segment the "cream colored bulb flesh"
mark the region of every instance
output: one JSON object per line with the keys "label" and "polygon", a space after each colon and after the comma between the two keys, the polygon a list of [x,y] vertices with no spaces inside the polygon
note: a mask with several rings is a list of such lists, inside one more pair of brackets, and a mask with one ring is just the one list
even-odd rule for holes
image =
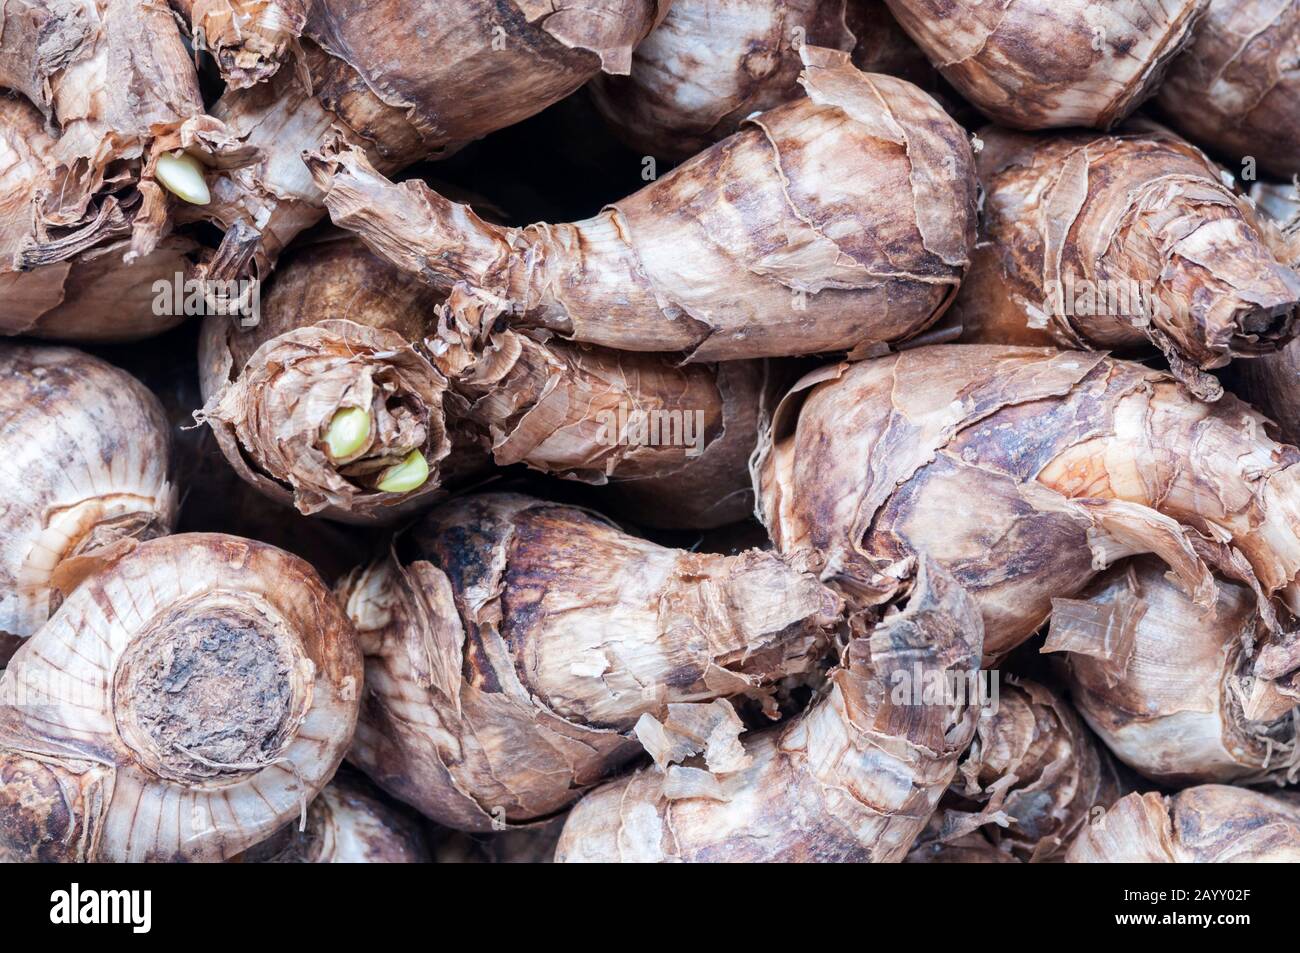
{"label": "cream colored bulb flesh", "polygon": [[155,172],[158,181],[169,191],[186,202],[196,205],[207,205],[211,200],[211,195],[205,179],[202,164],[192,156],[183,152],[159,155],[156,163]]}
{"label": "cream colored bulb flesh", "polygon": [[338,410],[334,415],[327,429],[325,438],[327,451],[333,460],[343,460],[351,457],[361,451],[369,439],[371,428],[371,416],[366,410],[356,407],[349,407]]}

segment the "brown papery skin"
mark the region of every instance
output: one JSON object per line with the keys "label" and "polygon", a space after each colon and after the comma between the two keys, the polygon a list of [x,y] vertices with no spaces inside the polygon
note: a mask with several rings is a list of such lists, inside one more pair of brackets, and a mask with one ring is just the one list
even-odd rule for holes
{"label": "brown papery skin", "polygon": [[305,830],[300,830],[296,821],[274,836],[234,859],[244,863],[427,863],[431,860],[418,816],[385,802],[365,780],[342,770],[311,803],[307,811]]}
{"label": "brown papery skin", "polygon": [[765,683],[814,667],[839,612],[840,601],[808,574],[797,572],[772,555],[755,551],[732,557],[674,551],[626,534],[585,511],[510,493],[457,499],[431,512],[411,532],[412,562],[382,561],[345,579],[338,591],[362,638],[366,659],[366,692],[351,761],[389,792],[445,826],[478,832],[546,818],[636,756],[641,747],[628,733],[642,716],[665,717],[669,706],[762,692]]}
{"label": "brown papery skin", "polygon": [[949,575],[929,564],[921,572],[906,608],[855,640],[811,707],[784,727],[765,730],[745,739],[748,767],[719,776],[706,788],[688,776],[706,774],[700,767],[647,768],[586,795],[570,812],[556,852],[556,862],[901,862],[932,813],[974,731],[976,710],[962,705],[901,703],[891,697],[896,672],[963,677],[978,668],[982,633],[977,607]]}
{"label": "brown papery skin", "polygon": [[1171,60],[1191,41],[1195,25],[1209,4],[1208,0],[1117,0],[1103,4],[1082,0],[990,0],[980,3],[957,0],[885,0],[896,18],[950,83],[985,114],[1003,126],[1026,129],[1078,126],[1109,128],[1123,119],[1156,89]]}
{"label": "brown papery skin", "polygon": [[100,216],[113,213],[124,221],[111,235],[131,235],[127,260],[149,255],[167,231],[174,202],[154,180],[153,167],[159,152],[184,147],[199,154],[238,149],[218,122],[205,115],[196,73],[176,22],[164,0],[12,0],[0,8],[0,85],[20,92],[42,112],[59,135],[50,156],[60,175],[59,187],[46,196],[37,213],[44,226],[86,230]]}
{"label": "brown papery skin", "polygon": [[819,571],[859,603],[872,604],[892,598],[900,572],[921,552],[947,567],[978,601],[984,617],[988,656],[1000,657],[1032,634],[1050,614],[1052,598],[1077,595],[1100,567],[1137,552],[1155,551],[1175,568],[1203,606],[1214,598],[1212,568],[1260,588],[1261,598],[1281,596],[1294,612],[1300,563],[1300,451],[1267,438],[1261,416],[1229,395],[1214,403],[1199,402],[1167,374],[1093,353],[954,344],[925,347],[857,364],[828,367],[805,378],[781,405],[756,467],[759,510],[778,550]]}
{"label": "brown papery skin", "polygon": [[543,328],[580,342],[633,351],[683,351],[694,362],[847,350],[904,339],[928,327],[948,305],[966,267],[975,224],[973,159],[965,134],[927,94],[903,80],[854,70],[844,52],[804,47],[806,98],[777,107],[634,195],[583,222],[510,229],[490,225],[418,183],[390,184],[354,148],[308,157],[335,222],[358,233],[376,253],[441,288],[462,282],[501,299],[516,326]]}
{"label": "brown papery skin", "polygon": [[[230,317],[215,315],[206,318],[200,341],[199,368],[205,418],[226,458],[244,480],[272,499],[349,523],[389,523],[433,502],[442,493],[443,463],[448,460],[448,479],[475,467],[463,453],[454,458],[443,407],[446,380],[415,347],[441,298],[429,288],[377,260],[354,241],[333,241],[307,246],[268,285],[257,326],[242,329]],[[324,432],[340,407],[359,406],[372,414],[372,443],[357,457],[337,465],[324,451]],[[396,463],[418,445],[430,466],[430,478],[422,487],[405,494],[382,493],[372,486],[379,468]]]}
{"label": "brown papery skin", "polygon": [[250,271],[266,276],[281,250],[303,229],[323,217],[322,198],[300,158],[303,152],[318,150],[331,132],[340,132],[388,173],[415,162],[446,155],[467,143],[527,118],[569,95],[601,71],[627,73],[633,48],[667,12],[667,0],[578,0],[557,11],[550,0],[444,0],[416,4],[401,0],[317,0],[309,5],[294,68],[278,70],[268,83],[227,93],[212,110],[228,127],[263,152],[259,161],[219,177],[212,185],[215,201],[203,213],[229,231],[208,275],[225,280]]}
{"label": "brown papery skin", "polygon": [[[1232,386],[1235,392],[1267,415],[1277,425],[1277,432],[1281,439],[1292,444],[1300,444],[1300,394],[1296,385],[1300,380],[1300,343],[1294,339],[1279,351],[1261,356],[1254,360],[1235,364],[1232,370]],[[1251,188],[1251,194],[1262,213],[1280,229],[1284,246],[1281,258],[1293,267],[1300,266],[1300,198],[1294,184],[1259,182]]]}
{"label": "brown papery skin", "polygon": [[123,260],[130,248],[131,213],[115,195],[94,200],[75,194],[76,186],[57,156],[61,144],[47,133],[42,115],[22,96],[0,95],[0,206],[0,333],[89,342],[139,339],[164,331],[184,319],[180,308],[156,315],[154,281],[172,282],[176,274],[186,273],[197,245],[185,237],[171,236],[161,240],[151,252],[128,263]]}
{"label": "brown papery skin", "polygon": [[959,777],[943,800],[931,826],[912,849],[917,861],[933,861],[946,851],[979,850],[980,843],[1012,860],[1039,862],[1059,859],[1080,829],[1097,811],[1109,807],[1123,792],[1113,764],[1065,699],[1041,683],[1009,680],[1001,680],[997,706],[982,708],[974,742],[960,764]]}
{"label": "brown papery skin", "polygon": [[0,509],[0,633],[18,637],[31,636],[57,607],[65,591],[79,581],[80,567],[133,541],[170,532],[176,515],[176,492],[168,470],[170,440],[167,421],[156,399],[128,374],[96,358],[65,347],[0,343],[0,455],[3,462],[3,505]]}
{"label": "brown papery skin", "polygon": [[[502,466],[522,463],[534,469],[591,483],[626,485],[629,501],[657,503],[645,525],[685,523],[700,529],[743,518],[751,509],[747,463],[756,441],[758,418],[768,405],[775,382],[762,362],[683,366],[660,355],[631,354],[542,340],[497,324],[499,309],[470,294],[456,293],[444,309],[441,294],[368,252],[356,238],[324,240],[297,251],[269,284],[258,326],[243,330],[224,317],[207,318],[201,341],[200,367],[207,419],[225,455],[242,477],[267,495],[284,503],[296,495],[307,509],[349,521],[376,519],[386,523],[434,501],[442,488],[454,488],[482,474],[489,459]],[[338,382],[326,374],[289,380],[299,397],[290,405],[280,385],[254,386],[308,340],[349,354],[340,372],[360,374],[391,359],[350,345],[361,325],[379,330],[392,346],[447,380],[451,390],[441,397],[432,386],[418,396],[433,425],[446,431],[449,453],[424,487],[403,497],[361,492],[345,505],[341,496],[319,510],[310,494],[330,492],[335,468],[307,447],[337,409]],[[306,420],[288,454],[282,436],[286,426],[298,426],[286,410],[306,404],[321,406],[321,418]],[[646,433],[619,429],[638,420],[647,423]]]}
{"label": "brown papery skin", "polygon": [[1157,104],[1172,124],[1193,140],[1233,161],[1253,158],[1259,168],[1285,179],[1300,173],[1300,80],[1294,68],[1300,52],[1300,5],[1291,0],[1214,0],[1196,31],[1193,45],[1174,61],[1157,96]]}
{"label": "brown papery skin", "polygon": [[1065,858],[1072,863],[1294,863],[1300,860],[1300,809],[1284,801],[1248,789],[1218,785],[1191,787],[1167,798],[1157,793],[1129,794],[1114,805],[1102,818],[1084,828]]}
{"label": "brown papery skin", "polygon": [[968,277],[950,315],[967,341],[1135,351],[1154,346],[1164,353],[1175,373],[1207,399],[1216,399],[1222,386],[1202,370],[1222,366],[1234,357],[1253,357],[1280,349],[1294,335],[1300,284],[1277,229],[1259,216],[1253,205],[1222,182],[1221,171],[1197,149],[1155,124],[1136,122],[1117,134],[1102,136],[1085,132],[1037,136],[986,129],[977,165],[986,194],[982,232]]}
{"label": "brown papery skin", "polygon": [[264,544],[213,534],[186,534],[151,540],[83,583],[11,661],[0,683],[0,859],[8,861],[117,862],[226,860],[262,841],[300,814],[335,772],[354,729],[362,676],[361,659],[351,625],[308,564]]}
{"label": "brown papery skin", "polygon": [[630,74],[598,77],[587,87],[599,112],[629,146],[661,159],[678,160],[687,158],[738,130],[746,117],[797,98],[802,94],[797,81],[802,68],[798,47],[803,43],[851,52],[855,41],[845,22],[846,0],[675,0],[663,22],[635,49]]}
{"label": "brown papery skin", "polygon": [[171,5],[190,26],[196,45],[212,53],[228,88],[241,89],[269,79],[292,53],[306,23],[309,0],[171,0]]}
{"label": "brown papery skin", "polygon": [[1212,614],[1197,606],[1166,574],[1160,561],[1144,557],[1112,571],[1089,590],[1086,600],[1056,600],[1046,651],[1064,652],[1072,698],[1090,725],[1120,759],[1150,779],[1174,786],[1211,782],[1260,781],[1273,777],[1288,779],[1294,774],[1295,751],[1292,709],[1300,693],[1288,683],[1257,676],[1257,657],[1267,666],[1271,654],[1257,655],[1258,644],[1267,634],[1256,614],[1254,596],[1242,586],[1220,582]]}
{"label": "brown papery skin", "polygon": [[683,160],[739,129],[745,117],[801,97],[798,79],[802,66],[799,49],[802,44],[852,52],[853,65],[866,72],[888,73],[930,88],[936,75],[922,53],[900,28],[880,0],[675,0],[665,20],[635,51],[629,75],[599,75],[587,88],[599,112],[623,142],[660,159]]}
{"label": "brown papery skin", "polygon": [[756,445],[759,422],[792,376],[760,360],[684,365],[670,357],[569,344],[542,333],[515,330],[500,321],[500,306],[457,287],[424,343],[432,361],[450,380],[452,392],[446,400],[451,418],[470,426],[484,438],[497,465],[523,464],[541,471],[610,488],[606,498],[641,526],[705,529],[744,519],[753,510],[747,462]]}

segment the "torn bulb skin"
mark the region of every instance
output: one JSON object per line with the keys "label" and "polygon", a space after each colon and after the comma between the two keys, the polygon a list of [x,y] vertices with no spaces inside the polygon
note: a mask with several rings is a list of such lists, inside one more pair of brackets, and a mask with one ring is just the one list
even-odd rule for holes
{"label": "torn bulb skin", "polygon": [[431,511],[398,544],[399,554],[356,572],[339,586],[340,598],[357,627],[366,657],[366,686],[357,736],[349,758],[383,789],[448,827],[482,832],[545,819],[638,755],[642,748],[632,730],[654,751],[673,741],[671,723],[705,723],[717,757],[732,756],[741,722],[723,698],[736,695],[765,696],[775,679],[812,669],[824,655],[831,630],[839,621],[840,601],[811,575],[793,570],[775,555],[754,551],[733,558],[671,550],[626,534],[586,511],[510,493],[460,498]]}
{"label": "torn bulb skin", "polygon": [[[160,280],[169,283],[191,266],[197,245],[189,239],[174,234],[158,241],[149,253],[124,262],[131,248],[132,213],[127,199],[108,194],[81,202],[71,199],[74,190],[67,168],[55,157],[60,143],[47,133],[42,115],[25,98],[0,95],[0,293],[5,303],[0,312],[0,334],[90,342],[134,340],[159,333],[183,321],[183,313],[156,314],[154,283]],[[70,202],[64,210],[51,207],[56,195]]]}
{"label": "torn bulb skin", "polygon": [[1205,785],[1186,789],[1168,797],[1158,793],[1130,794],[1120,800],[1098,820],[1085,827],[1065,857],[1070,863],[1294,863],[1300,861],[1300,809],[1290,802],[1240,787]]}
{"label": "torn bulb skin", "polygon": [[[759,362],[681,366],[672,358],[587,348],[514,330],[500,322],[498,304],[457,288],[449,299],[367,251],[356,238],[326,240],[300,248],[269,284],[258,326],[246,330],[219,316],[206,319],[199,360],[208,421],[232,466],[250,483],[277,500],[294,499],[300,510],[346,519],[392,521],[481,474],[490,460],[503,467],[515,464],[592,484],[626,486],[629,499],[673,499],[661,521],[697,514],[709,525],[745,517],[748,485],[747,460],[756,441],[757,422],[779,380]],[[365,452],[380,411],[351,400],[336,377],[388,375],[386,368],[398,359],[421,371],[398,378],[397,398],[380,387],[379,396],[416,406],[428,432],[441,435],[444,457],[428,456],[402,467],[415,448],[398,445],[358,476],[353,461]],[[385,343],[379,351],[357,345],[360,324]],[[338,488],[345,480],[358,488],[345,502]],[[403,477],[415,488],[393,493]],[[316,504],[328,494],[336,494],[323,511]],[[334,367],[333,373],[305,373],[320,366]]]}
{"label": "torn bulb skin", "polygon": [[1261,219],[1252,203],[1223,183],[1223,172],[1194,147],[1154,124],[1136,121],[1117,134],[1101,136],[1084,132],[1035,136],[987,128],[979,134],[985,143],[977,162],[985,197],[981,239],[950,320],[963,326],[963,340],[1135,352],[1154,346],[1165,355],[1175,374],[1205,399],[1216,399],[1222,387],[1206,370],[1225,365],[1233,357],[1255,357],[1279,349],[1294,335],[1300,284],[1277,230]]}
{"label": "torn bulb skin", "polygon": [[0,859],[11,861],[223,861],[266,839],[302,812],[335,772],[353,732],[362,678],[361,659],[351,625],[309,565],[270,546],[220,535],[190,534],[151,540],[85,581],[11,661],[0,683]]}
{"label": "torn bulb skin", "polygon": [[12,650],[16,640],[32,636],[88,571],[133,543],[170,532],[176,513],[176,493],[168,473],[169,443],[168,423],[156,399],[129,375],[96,358],[68,348],[0,343],[0,418],[6,422],[0,438],[0,455],[5,461],[6,487],[0,509],[0,635]]}
{"label": "torn bulb skin", "polygon": [[1278,597],[1295,612],[1300,570],[1300,451],[1268,439],[1261,416],[1228,394],[1215,403],[1201,402],[1167,374],[1095,353],[953,344],[916,348],[897,355],[824,368],[809,375],[783,400],[755,464],[760,516],[779,551],[818,571],[860,605],[881,604],[897,592],[899,573],[921,552],[949,568],[981,605],[988,657],[1000,658],[1031,635],[1050,615],[1052,598],[1076,596],[1100,568],[1136,553],[1155,552],[1175,571],[1198,605],[1210,606],[1216,592],[1212,570],[1255,589],[1265,624],[1278,626],[1271,599]]}
{"label": "torn bulb skin", "polygon": [[1210,0],[1129,0],[1100,4],[1085,0],[997,0],[978,4],[945,0],[885,0],[898,21],[942,74],[965,98],[1000,125],[1023,130],[1077,126],[1109,128],[1118,123],[1155,91],[1173,59],[1192,41],[1193,32]]}
{"label": "torn bulb skin", "polygon": [[1219,580],[1217,598],[1212,607],[1197,606],[1166,574],[1159,560],[1142,558],[1112,570],[1079,600],[1055,599],[1050,633],[1043,651],[1063,653],[1071,695],[1083,717],[1119,758],[1151,780],[1174,786],[1211,782],[1257,783],[1272,779],[1294,781],[1297,758],[1293,710],[1300,695],[1299,659],[1293,636],[1271,636],[1257,615],[1254,594],[1244,587]]}
{"label": "torn bulb skin", "polygon": [[1300,79],[1293,68],[1300,53],[1300,9],[1293,3],[1261,3],[1256,0],[1213,0],[1196,30],[1194,43],[1174,61],[1155,101],[1166,119],[1189,138],[1234,164],[1245,159],[1281,179],[1300,174]]}
{"label": "torn bulb skin", "polygon": [[[442,491],[443,466],[452,449],[442,404],[447,381],[411,343],[418,340],[439,299],[428,288],[376,260],[353,241],[328,241],[308,247],[269,284],[256,327],[242,328],[226,315],[206,317],[200,343],[200,379],[205,405],[199,416],[210,425],[223,454],[243,479],[274,500],[291,503],[303,514],[319,513],[348,523],[391,522],[433,501]],[[421,469],[423,479],[391,480],[393,468],[405,465],[408,476]]]}
{"label": "torn bulb skin", "polygon": [[746,117],[801,97],[798,79],[802,66],[799,50],[803,44],[854,53],[853,64],[864,71],[890,73],[916,81],[917,67],[928,68],[923,55],[906,37],[879,0],[675,0],[663,21],[635,50],[628,75],[600,75],[586,87],[601,115],[628,146],[663,160],[684,160],[738,130]]}
{"label": "torn bulb skin", "polygon": [[976,708],[961,704],[926,704],[894,698],[897,672],[916,672],[964,680],[979,667],[982,632],[978,608],[946,572],[923,560],[906,607],[853,639],[812,705],[788,724],[746,736],[742,755],[722,764],[672,764],[643,769],[589,793],[570,812],[556,852],[557,862],[866,862],[902,861],[956,772],[958,758],[975,732]]}
{"label": "torn bulb skin", "polygon": [[232,138],[220,122],[205,114],[195,69],[174,18],[162,0],[89,0],[75,4],[50,0],[19,0],[0,13],[0,85],[18,91],[42,113],[58,137],[49,153],[59,186],[42,195],[34,210],[40,231],[56,231],[68,242],[67,229],[83,235],[106,218],[112,222],[111,236],[131,239],[123,257],[128,263],[150,255],[169,232],[177,205],[157,168],[160,157],[184,151],[209,163],[234,165],[251,160],[251,152]]}
{"label": "torn bulb skin", "polygon": [[333,147],[308,159],[335,222],[359,234],[379,255],[445,290],[460,282],[503,301],[513,325],[543,329],[573,340],[628,351],[682,351],[694,362],[847,350],[904,339],[928,327],[948,305],[963,275],[974,238],[976,189],[971,149],[964,132],[927,94],[901,79],[857,72],[845,52],[803,47],[805,97],[749,120],[744,129],[586,222],[507,229],[484,223],[468,210],[413,182],[394,185],[379,175],[359,150]]}
{"label": "torn bulb skin", "polygon": [[428,863],[430,859],[418,816],[385,801],[365,779],[345,769],[339,772],[311,803],[307,810],[305,828],[296,820],[271,837],[235,858],[231,862],[315,864],[342,863]]}
{"label": "torn bulb skin", "polygon": [[319,150],[329,136],[340,134],[388,174],[419,161],[440,158],[485,135],[528,118],[569,95],[601,71],[626,73],[632,49],[667,12],[668,0],[577,0],[558,12],[549,0],[504,0],[487,5],[478,0],[451,0],[414,4],[398,0],[316,0],[308,6],[292,65],[250,88],[229,90],[213,108],[213,114],[261,156],[256,162],[232,170],[213,182],[213,201],[204,215],[227,231],[222,245],[204,274],[223,281],[251,274],[266,278],[280,253],[298,233],[325,217],[321,194],[301,160],[302,153]]}
{"label": "torn bulb skin", "polygon": [[228,89],[243,89],[268,80],[289,59],[306,24],[308,0],[170,0],[172,7],[189,26],[195,45],[213,55]]}
{"label": "torn bulb skin", "polygon": [[[982,708],[975,737],[959,768],[959,775],[908,856],[908,862],[958,862],[969,852],[977,862],[1039,862],[1059,860],[1083,825],[1125,793],[1109,755],[1101,748],[1064,698],[1044,685],[1028,680],[1002,681],[996,707]],[[982,856],[990,850],[1002,857]]]}
{"label": "torn bulb skin", "polygon": [[759,360],[684,365],[670,357],[574,345],[542,333],[516,330],[504,321],[500,303],[457,286],[423,344],[435,365],[450,380],[449,415],[484,436],[494,461],[501,466],[522,463],[533,469],[607,488],[604,498],[643,526],[709,528],[743,519],[753,511],[747,463],[756,443],[760,417],[769,412],[779,390],[793,379],[787,371]]}

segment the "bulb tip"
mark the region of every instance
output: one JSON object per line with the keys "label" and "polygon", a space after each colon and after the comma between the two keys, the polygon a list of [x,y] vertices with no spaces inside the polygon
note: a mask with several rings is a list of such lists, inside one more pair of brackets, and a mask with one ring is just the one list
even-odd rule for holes
{"label": "bulb tip", "polygon": [[201,163],[191,155],[182,151],[166,153],[159,156],[155,165],[155,177],[169,191],[187,203],[198,205],[207,205],[211,200],[211,195],[204,177],[204,169]]}
{"label": "bulb tip", "polygon": [[383,471],[377,484],[378,491],[390,493],[407,493],[419,488],[429,479],[429,467],[421,451],[417,449],[410,452],[400,463],[390,467]]}

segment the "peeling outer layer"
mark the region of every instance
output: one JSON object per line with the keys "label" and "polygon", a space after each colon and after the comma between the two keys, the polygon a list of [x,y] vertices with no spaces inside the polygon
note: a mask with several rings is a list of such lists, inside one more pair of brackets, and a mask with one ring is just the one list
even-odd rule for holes
{"label": "peeling outer layer", "polygon": [[[319,513],[349,522],[389,522],[432,500],[441,491],[437,468],[450,451],[442,409],[445,380],[401,335],[344,320],[328,320],[280,334],[257,349],[240,372],[209,399],[199,417],[211,425],[225,456],[245,480],[276,500],[291,501],[304,515]],[[356,407],[369,414],[369,431],[360,450],[340,461],[327,453],[324,436],[337,412]],[[411,452],[419,452],[428,465],[429,477],[419,488],[406,493],[385,493],[375,486],[383,471],[402,462]]]}
{"label": "peeling outer layer", "polygon": [[189,268],[196,245],[188,239],[173,235],[160,241],[152,251],[128,264],[123,261],[130,248],[130,212],[114,195],[84,209],[70,208],[67,217],[50,209],[57,196],[68,198],[68,170],[54,158],[58,143],[47,134],[41,114],[24,99],[14,96],[0,96],[0,299],[0,334],[91,341],[129,340],[156,334],[182,321],[183,311],[155,314],[155,281],[171,282]]}
{"label": "peeling outer layer", "polygon": [[[755,508],[748,463],[757,445],[760,429],[773,411],[783,388],[795,378],[786,365],[775,361],[728,361],[715,365],[716,386],[722,402],[720,435],[694,457],[688,456],[677,467],[642,478],[612,479],[608,493],[609,504],[619,513],[639,524],[655,528],[709,530],[750,519]],[[703,408],[686,408],[697,413]],[[687,370],[701,365],[685,365]]]}
{"label": "peeling outer layer", "polygon": [[855,38],[846,25],[846,0],[675,0],[662,24],[635,50],[629,74],[599,76],[587,87],[599,112],[630,147],[665,160],[684,160],[738,130],[746,117],[802,96],[798,81],[802,66],[798,48],[804,44],[851,52]]}
{"label": "peeling outer layer", "polygon": [[195,45],[212,53],[228,89],[243,89],[269,79],[293,53],[306,23],[308,0],[171,0],[171,5],[189,25]]}
{"label": "peeling outer layer", "polygon": [[757,440],[758,419],[777,383],[761,361],[686,366],[662,355],[636,354],[572,345],[541,334],[516,331],[498,321],[498,305],[458,288],[454,290],[424,346],[452,387],[447,403],[451,417],[484,435],[499,466],[523,463],[536,470],[611,487],[611,495],[643,525],[681,522],[698,529],[743,519],[752,510],[747,463]]}
{"label": "peeling outer layer", "polygon": [[0,682],[0,858],[9,861],[215,861],[227,859],[265,839],[302,812],[336,770],[354,728],[362,675],[361,659],[351,626],[308,564],[266,545],[218,535],[188,534],[151,540],[85,582],[11,662]]}
{"label": "peeling outer layer", "polygon": [[990,129],[980,133],[986,145],[977,161],[985,194],[983,231],[967,280],[951,314],[965,329],[965,340],[987,343],[1036,344],[1128,351],[1153,345],[1166,355],[1173,372],[1205,399],[1216,399],[1222,386],[1203,370],[1222,366],[1234,357],[1253,357],[1277,350],[1294,335],[1300,284],[1279,231],[1259,216],[1253,204],[1224,184],[1223,172],[1199,151],[1159,126],[1138,121],[1114,136],[1077,133],[1039,137]]}
{"label": "peeling outer layer", "polygon": [[382,800],[365,780],[343,771],[332,780],[309,805],[304,829],[295,821],[261,844],[255,846],[233,860],[245,863],[428,863],[430,859],[418,817]]}
{"label": "peeling outer layer", "polygon": [[1078,126],[1109,128],[1123,119],[1155,91],[1171,61],[1192,39],[1194,27],[1210,3],[1206,0],[1117,0],[1103,4],[1085,0],[995,0],[976,4],[955,0],[885,0],[896,18],[950,83],[983,112],[1003,126],[1026,129]]}
{"label": "peeling outer layer", "polygon": [[748,116],[800,98],[801,47],[805,45],[852,52],[852,65],[865,72],[891,74],[931,90],[937,77],[924,55],[909,39],[880,0],[675,0],[662,24],[635,50],[629,75],[600,75],[587,88],[597,109],[618,136],[632,148],[665,160],[679,161],[692,156],[739,129]]}
{"label": "peeling outer layer", "polygon": [[1196,606],[1165,574],[1157,560],[1141,559],[1113,570],[1080,600],[1056,599],[1046,651],[1063,652],[1072,696],[1086,720],[1119,758],[1152,780],[1173,785],[1218,782],[1294,781],[1298,761],[1293,710],[1300,695],[1300,648],[1294,635],[1271,636],[1258,619],[1252,593],[1241,586],[1220,582],[1212,611]]}
{"label": "peeling outer layer", "polygon": [[0,85],[19,91],[44,114],[59,135],[49,154],[59,181],[33,208],[38,224],[24,267],[60,260],[61,241],[41,238],[48,231],[65,237],[68,230],[84,233],[106,215],[114,219],[110,237],[131,237],[127,260],[149,255],[169,229],[169,202],[153,174],[159,153],[180,148],[219,153],[232,149],[221,126],[204,113],[196,74],[176,24],[164,0],[13,0],[0,9]]}
{"label": "peeling outer layer", "polygon": [[978,609],[952,578],[934,564],[923,561],[906,608],[851,642],[840,664],[810,708],[787,725],[750,735],[743,746],[747,765],[728,773],[712,772],[693,763],[644,769],[590,793],[571,810],[555,856],[561,862],[825,862],[901,862],[956,772],[957,760],[973,736],[977,711],[959,703],[924,704],[898,694],[899,677],[964,678],[978,668],[982,635]]}
{"label": "peeling outer layer", "polygon": [[683,351],[694,362],[844,350],[904,339],[926,328],[948,306],[966,267],[976,219],[972,153],[964,133],[928,96],[904,80],[857,72],[842,52],[804,47],[806,98],[765,112],[735,134],[633,195],[584,222],[510,229],[490,225],[416,182],[392,185],[356,149],[329,149],[308,159],[335,222],[357,233],[381,256],[447,290],[460,281],[505,301],[515,326],[541,328],[578,341],[632,351]]}
{"label": "peeling outer layer", "polygon": [[582,510],[507,493],[458,499],[431,512],[410,532],[411,561],[388,560],[359,571],[340,585],[339,593],[361,635],[366,656],[366,691],[351,760],[381,787],[445,826],[480,832],[543,819],[563,808],[642,750],[630,731],[644,714],[662,720],[672,707],[740,694],[763,696],[771,681],[814,668],[839,617],[839,600],[811,576],[791,569],[777,557],[755,551],[731,558],[667,549],[623,533]]}
{"label": "peeling outer layer", "polygon": [[266,278],[279,254],[298,233],[323,217],[322,196],[301,160],[302,153],[320,150],[327,136],[337,132],[389,174],[416,161],[442,157],[469,142],[525,119],[572,93],[600,71],[627,72],[633,48],[667,12],[667,0],[574,0],[558,11],[550,0],[449,0],[414,4],[400,0],[315,0],[309,6],[293,68],[278,70],[270,80],[253,88],[229,90],[212,110],[237,137],[260,150],[261,159],[213,182],[213,204],[204,212],[227,232],[222,247],[204,274],[225,281],[251,272]]}
{"label": "peeling outer layer", "polygon": [[897,592],[899,575],[920,552],[945,565],[977,600],[983,614],[988,656],[1000,657],[1032,634],[1050,615],[1052,598],[1076,596],[1098,570],[1129,555],[1152,551],[1166,561],[1199,606],[1211,606],[1217,590],[1211,570],[1256,589],[1261,619],[1275,627],[1274,596],[1295,612],[1300,568],[1300,451],[1268,439],[1261,416],[1228,394],[1214,404],[1197,401],[1169,375],[1093,353],[969,345],[938,345],[855,364],[827,367],[806,377],[783,401],[755,462],[759,512],[778,550],[818,571],[857,604],[880,604]]}
{"label": "peeling outer layer", "polygon": [[0,417],[5,423],[0,442],[4,488],[0,495],[0,636],[24,638],[33,634],[98,560],[128,548],[133,542],[170,532],[176,513],[175,491],[168,474],[169,427],[157,400],[129,375],[93,357],[68,348],[1,343],[0,348]]}
{"label": "peeling outer layer", "polygon": [[1286,179],[1300,172],[1300,81],[1294,66],[1300,54],[1300,5],[1292,0],[1214,0],[1196,31],[1194,44],[1173,63],[1156,101],[1169,121],[1191,139],[1235,162],[1250,156],[1263,170]]}
{"label": "peeling outer layer", "polygon": [[1085,827],[1068,852],[1066,859],[1072,863],[1294,863],[1300,860],[1300,808],[1283,800],[1240,787],[1208,785],[1186,789],[1168,798],[1156,793],[1126,795],[1097,821]]}
{"label": "peeling outer layer", "polygon": [[[1300,343],[1293,339],[1281,349],[1250,361],[1234,363],[1231,373],[1231,386],[1237,394],[1267,415],[1276,424],[1276,432],[1280,439],[1293,445],[1300,444]],[[1283,250],[1279,257],[1293,268],[1300,266],[1300,197],[1294,184],[1258,182],[1251,188],[1251,196],[1264,216],[1274,223],[1280,231]]]}
{"label": "peeling outer layer", "polygon": [[[933,820],[912,851],[918,861],[931,860],[949,850],[962,853],[990,850],[1003,854],[1007,860],[1038,862],[1059,859],[1083,825],[1117,800],[1124,792],[1112,762],[1065,700],[1045,686],[1029,681],[1002,681],[996,705],[982,708],[976,735],[959,768],[959,777],[942,800]],[[999,863],[1001,858],[984,858]]]}

